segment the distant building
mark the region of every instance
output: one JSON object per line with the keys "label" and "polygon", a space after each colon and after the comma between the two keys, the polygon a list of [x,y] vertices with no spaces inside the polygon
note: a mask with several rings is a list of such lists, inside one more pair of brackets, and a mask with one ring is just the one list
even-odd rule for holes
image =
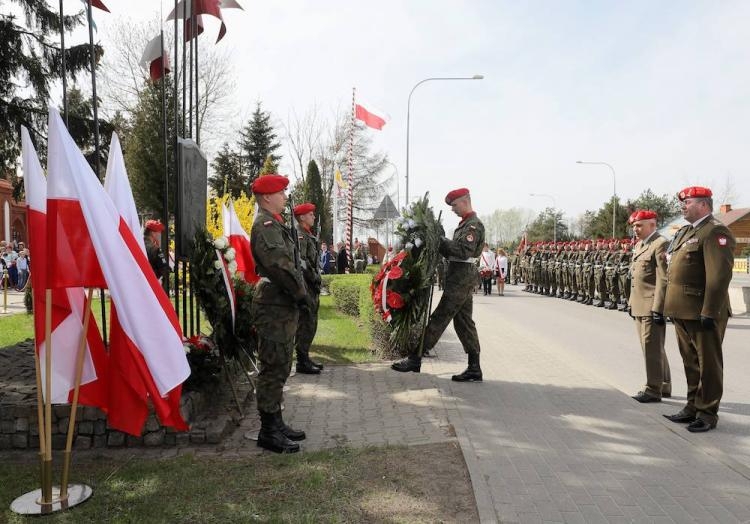
{"label": "distant building", "polygon": [[[722,204],[714,216],[730,229],[737,242],[735,252],[735,256],[739,256],[744,248],[750,246],[750,208],[743,208],[733,209],[730,204]],[[670,240],[674,235],[686,222],[681,216],[665,224],[659,230],[658,232]]]}
{"label": "distant building", "polygon": [[26,211],[24,202],[16,202],[12,196],[12,185],[4,179],[0,179],[0,240],[10,241],[15,240],[28,244],[27,239]]}

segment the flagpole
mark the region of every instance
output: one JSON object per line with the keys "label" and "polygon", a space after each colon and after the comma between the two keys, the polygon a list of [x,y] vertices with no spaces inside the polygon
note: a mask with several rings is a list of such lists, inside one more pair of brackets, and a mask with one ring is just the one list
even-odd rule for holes
{"label": "flagpole", "polygon": [[[94,168],[97,178],[101,181],[100,170],[100,144],[98,110],[98,103],[96,85],[96,62],[93,35],[93,27],[92,0],[86,0],[89,31],[90,63],[92,79],[92,101],[94,124],[94,147],[95,151],[94,164]],[[107,341],[107,328],[106,313],[105,294],[104,289],[100,289],[100,298],[102,325],[102,339],[106,347]]]}
{"label": "flagpole", "polygon": [[52,504],[52,461],[51,438],[51,365],[52,339],[51,335],[52,297],[51,289],[47,288],[45,291],[45,374],[45,430],[44,435],[45,451],[43,468],[42,487],[42,504]]}
{"label": "flagpole", "polygon": [[[175,12],[174,25],[174,61],[173,70],[174,124],[174,141],[173,145],[174,165],[173,167],[176,181],[178,176],[178,151],[179,125],[178,115],[179,113],[178,72],[179,57],[178,38],[179,29],[177,12],[178,4],[178,0],[174,0],[174,8]],[[176,255],[176,238],[177,232],[175,215],[175,254],[174,281],[175,299],[177,299],[178,283],[178,263]],[[165,217],[165,229],[169,230],[169,211],[167,208],[167,213]],[[177,199],[177,185],[175,182],[175,203]],[[168,256],[169,256],[169,244],[165,244]],[[180,71],[184,76],[184,68]],[[168,195],[165,199],[168,203]]]}
{"label": "flagpole", "polygon": [[63,5],[63,0],[59,0],[60,20],[61,50],[62,88],[63,110],[65,124],[68,128],[68,115],[67,92],[66,65],[65,50],[65,41],[64,34],[65,30],[64,26]]}
{"label": "flagpole", "polygon": [[[163,243],[167,252],[167,257],[169,257],[169,223],[168,200],[169,183],[168,179],[169,175],[168,142],[167,108],[166,103],[166,89],[165,85],[166,79],[166,54],[164,44],[164,32],[162,27],[160,31],[161,65],[161,77],[160,81],[161,87],[163,131],[164,180],[163,209],[163,222],[165,225],[163,235]],[[169,297],[169,279],[168,275],[162,281],[162,285],[165,292]]]}
{"label": "flagpole", "polygon": [[348,264],[351,269],[353,267],[352,248],[353,213],[353,148],[354,138],[355,116],[355,98],[356,88],[353,86],[352,95],[352,115],[350,133],[350,141],[348,155],[348,196],[347,219],[345,237],[345,241],[347,252]]}
{"label": "flagpole", "polygon": [[60,499],[63,500],[67,498],[68,492],[68,481],[69,477],[71,453],[78,405],[79,394],[83,368],[88,329],[91,313],[91,303],[93,296],[93,288],[89,288],[87,298],[85,304],[86,309],[84,315],[82,331],[77,354],[76,371],[73,396],[67,434],[66,448],[64,452],[63,461],[62,477],[60,489]]}
{"label": "flagpole", "polygon": [[182,75],[182,138],[186,137],[186,78],[185,72],[186,70],[186,50],[185,31],[187,19],[187,6],[188,0],[184,0],[183,5],[183,20],[182,65],[181,71]]}
{"label": "flagpole", "polygon": [[193,22],[194,18],[194,0],[185,0],[190,2],[190,15],[191,27],[190,35],[189,70],[189,104],[188,108],[189,128],[189,134],[190,138],[193,138],[193,48],[196,28]]}
{"label": "flagpole", "polygon": [[[196,126],[195,139],[196,143],[200,148],[199,114],[199,77],[198,70],[199,72],[198,51],[198,35],[196,31],[195,38],[195,108],[195,118]],[[195,13],[195,9],[193,9],[193,19],[194,27],[197,27],[197,16]],[[194,4],[196,0],[192,0]]]}

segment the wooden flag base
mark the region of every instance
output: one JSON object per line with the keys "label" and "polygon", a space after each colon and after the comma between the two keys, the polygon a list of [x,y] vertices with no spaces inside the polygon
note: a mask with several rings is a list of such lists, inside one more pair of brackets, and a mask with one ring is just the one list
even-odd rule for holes
{"label": "wooden flag base", "polygon": [[24,515],[44,515],[66,510],[76,506],[88,500],[94,492],[90,486],[83,484],[69,484],[67,490],[67,497],[63,498],[60,497],[60,487],[56,486],[52,488],[52,497],[50,503],[42,503],[42,489],[37,489],[20,496],[13,501],[10,507],[13,512]]}

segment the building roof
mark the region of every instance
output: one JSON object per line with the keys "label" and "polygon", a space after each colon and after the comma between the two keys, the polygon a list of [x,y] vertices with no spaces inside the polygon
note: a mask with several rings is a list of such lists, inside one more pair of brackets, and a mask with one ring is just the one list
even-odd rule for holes
{"label": "building roof", "polygon": [[739,208],[737,209],[732,209],[726,213],[716,213],[714,216],[723,223],[727,227],[735,222],[744,218],[750,213],[750,208]]}

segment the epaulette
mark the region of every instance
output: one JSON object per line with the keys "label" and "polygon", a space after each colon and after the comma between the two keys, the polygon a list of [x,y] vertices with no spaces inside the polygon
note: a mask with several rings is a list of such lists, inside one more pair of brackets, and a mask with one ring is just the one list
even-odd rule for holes
{"label": "epaulette", "polygon": [[274,222],[270,220],[263,222],[263,224],[264,226],[268,226],[272,224]]}

